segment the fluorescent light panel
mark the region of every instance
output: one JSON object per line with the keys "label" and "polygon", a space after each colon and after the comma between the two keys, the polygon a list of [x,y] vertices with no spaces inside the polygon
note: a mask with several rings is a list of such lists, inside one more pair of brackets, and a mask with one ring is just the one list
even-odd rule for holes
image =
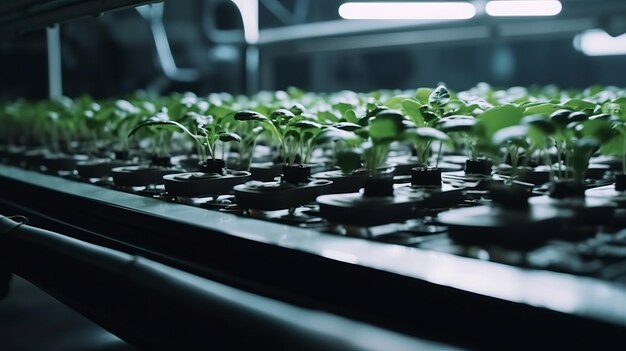
{"label": "fluorescent light panel", "polygon": [[485,7],[487,14],[491,16],[555,16],[561,13],[562,6],[560,1],[546,0],[513,0],[511,1],[499,0],[489,1]]}
{"label": "fluorescent light panel", "polygon": [[574,47],[588,56],[626,55],[626,33],[617,37],[613,37],[604,31],[599,29],[585,31],[581,34],[576,36],[574,40]]}
{"label": "fluorescent light panel", "polygon": [[476,13],[475,6],[468,2],[349,2],[342,4],[339,8],[339,13],[342,18],[347,19],[364,19],[387,20],[453,20],[468,19],[474,17]]}

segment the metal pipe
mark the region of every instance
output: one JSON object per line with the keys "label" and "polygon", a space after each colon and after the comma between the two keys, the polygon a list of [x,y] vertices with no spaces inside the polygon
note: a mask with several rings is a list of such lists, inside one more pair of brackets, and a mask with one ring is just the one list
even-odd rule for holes
{"label": "metal pipe", "polygon": [[237,7],[242,18],[244,28],[245,52],[245,65],[246,69],[245,84],[247,94],[254,94],[258,92],[259,84],[259,49],[257,45],[259,38],[259,19],[258,0],[231,0]]}
{"label": "metal pipe", "polygon": [[55,24],[47,28],[46,32],[47,38],[48,73],[49,99],[55,99],[61,97],[63,94],[62,75],[61,44],[59,24]]}
{"label": "metal pipe", "polygon": [[199,80],[201,76],[200,72],[194,68],[181,68],[176,65],[163,21],[164,7],[164,2],[136,7],[136,9],[145,20],[149,23],[152,36],[154,41],[158,59],[162,69],[166,77],[174,81],[187,82],[193,82]]}

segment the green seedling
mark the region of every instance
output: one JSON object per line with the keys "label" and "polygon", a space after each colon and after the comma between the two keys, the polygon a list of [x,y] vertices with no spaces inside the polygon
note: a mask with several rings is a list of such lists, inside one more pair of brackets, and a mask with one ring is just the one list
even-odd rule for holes
{"label": "green seedling", "polygon": [[[281,156],[287,166],[292,166],[298,163],[303,164],[309,163],[313,151],[316,144],[316,139],[325,127],[304,114],[304,108],[300,105],[295,105],[290,109],[278,109],[273,111],[267,116],[255,111],[245,110],[238,112],[234,115],[234,119],[238,121],[251,121],[259,123],[264,129],[266,133],[279,147]],[[295,161],[300,154],[300,162]]]}

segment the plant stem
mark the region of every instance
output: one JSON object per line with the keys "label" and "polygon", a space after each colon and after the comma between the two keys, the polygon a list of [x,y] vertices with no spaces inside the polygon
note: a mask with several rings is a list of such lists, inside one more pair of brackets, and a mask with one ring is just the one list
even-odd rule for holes
{"label": "plant stem", "polygon": [[571,168],[571,161],[572,157],[571,153],[573,153],[573,151],[568,154],[568,150],[572,150],[569,148],[568,149],[567,141],[565,147],[565,152],[564,157],[566,158],[565,161],[565,174],[567,175]]}
{"label": "plant stem", "polygon": [[623,148],[624,152],[622,156],[622,168],[623,174],[626,174],[626,137],[624,137],[624,139]]}
{"label": "plant stem", "polygon": [[438,152],[437,154],[435,168],[438,168],[438,165],[442,154],[443,142],[440,142],[439,145]]}
{"label": "plant stem", "polygon": [[511,146],[509,153],[511,160],[512,173],[511,175],[513,179],[517,176],[518,166],[518,150],[517,146]]}
{"label": "plant stem", "polygon": [[205,141],[205,145],[206,143],[208,153],[207,157],[207,159],[209,155],[213,160],[214,158],[214,151],[212,145],[211,146],[212,142],[208,136]]}
{"label": "plant stem", "polygon": [[547,151],[545,149],[540,151],[541,154],[544,159],[544,161],[548,167],[549,173],[551,178],[553,182],[556,180],[556,176],[554,171],[552,168],[552,164],[548,154],[547,155]]}
{"label": "plant stem", "polygon": [[560,142],[555,140],[555,145],[557,149],[557,166],[558,176],[559,178],[563,178],[563,176],[561,168],[561,146]]}
{"label": "plant stem", "polygon": [[279,145],[280,151],[279,149],[279,154],[282,154],[283,162],[285,162],[288,166],[289,164],[289,158],[288,160],[289,155],[288,153],[286,141],[284,139],[280,139],[282,140],[279,140]]}

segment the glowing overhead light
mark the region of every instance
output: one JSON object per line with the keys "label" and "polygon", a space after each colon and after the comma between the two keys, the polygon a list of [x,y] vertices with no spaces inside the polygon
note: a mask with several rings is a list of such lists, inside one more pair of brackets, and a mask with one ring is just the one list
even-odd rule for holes
{"label": "glowing overhead light", "polygon": [[488,2],[485,8],[488,15],[495,16],[554,16],[560,13],[562,9],[561,1],[545,0],[514,0],[510,1],[506,0],[496,0]]}
{"label": "glowing overhead light", "polygon": [[475,7],[471,3],[465,2],[350,2],[342,4],[339,8],[339,13],[342,18],[347,19],[366,19],[389,20],[393,19],[400,20],[441,20],[468,19],[474,17],[476,13]]}
{"label": "glowing overhead light", "polygon": [[585,31],[574,38],[574,47],[588,56],[626,55],[626,34],[614,37],[602,30],[598,29]]}

